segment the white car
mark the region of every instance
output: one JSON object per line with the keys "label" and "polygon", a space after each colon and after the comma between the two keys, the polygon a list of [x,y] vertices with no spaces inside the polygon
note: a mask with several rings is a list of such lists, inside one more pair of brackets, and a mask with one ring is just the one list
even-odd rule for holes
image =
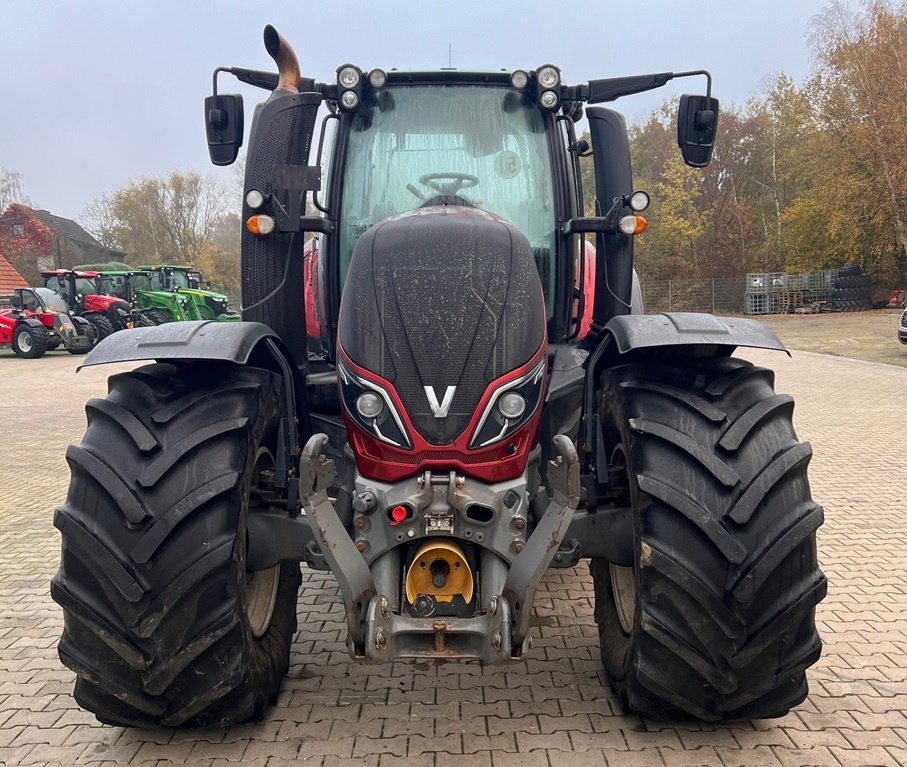
{"label": "white car", "polygon": [[898,331],[898,337],[899,341],[903,344],[907,344],[907,309],[901,314],[900,321]]}

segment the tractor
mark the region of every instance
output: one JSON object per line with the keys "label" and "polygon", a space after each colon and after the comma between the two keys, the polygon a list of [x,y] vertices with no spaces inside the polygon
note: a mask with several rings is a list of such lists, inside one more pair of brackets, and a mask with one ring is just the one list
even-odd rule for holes
{"label": "tractor", "polygon": [[91,323],[97,332],[100,339],[116,331],[143,324],[139,315],[128,302],[110,292],[110,286],[106,284],[102,273],[95,271],[79,271],[60,269],[42,272],[45,287],[52,289],[64,298],[71,312],[79,315]]}
{"label": "tractor", "polygon": [[239,321],[240,317],[235,311],[228,307],[226,295],[199,287],[200,281],[199,273],[182,266],[162,265],[141,265],[139,269],[150,274],[155,289],[175,292],[188,297],[190,304],[190,319],[203,320],[213,319],[219,321]]}
{"label": "tractor", "polygon": [[[242,323],[190,322],[119,332],[100,343],[84,364],[148,360],[148,364],[110,377],[108,396],[87,403],[88,431],[67,453],[72,484],[54,519],[62,535],[62,558],[51,589],[66,618],[58,655],[76,674],[74,698],[103,722],[140,726],[221,726],[261,716],[288,669],[302,567],[331,571],[340,589],[350,656],[363,663],[476,661],[504,665],[529,658],[534,595],[548,568],[571,568],[588,559],[604,670],[624,710],[653,718],[693,717],[710,721],[782,716],[807,696],[806,670],[821,655],[814,610],[827,591],[815,544],[824,511],[811,497],[807,471],[812,449],[794,434],[792,397],[775,393],[773,372],[734,356],[737,347],[785,350],[775,335],[757,321],[692,313],[645,314],[633,267],[633,239],[643,228],[647,195],[633,188],[626,120],[601,104],[687,76],[706,79],[706,94],[680,97],[677,141],[686,164],[703,168],[710,159],[719,110],[707,71],[661,73],[566,84],[556,66],[497,72],[401,72],[342,65],[331,83],[306,78],[289,44],[269,25],[263,39],[278,72],[219,67],[204,112],[212,162],[232,164],[244,139],[242,96],[217,92],[218,76],[229,73],[270,93],[256,108],[247,149],[242,214]],[[592,154],[597,209],[584,216],[579,158]],[[575,125],[585,114],[590,138],[577,137]]]}
{"label": "tractor", "polygon": [[16,288],[12,298],[12,308],[0,309],[0,344],[9,344],[16,355],[25,358],[39,358],[47,351],[55,349],[62,345],[72,354],[86,354],[98,340],[97,330],[85,319],[78,316],[71,316],[63,299],[50,288]]}
{"label": "tractor", "polygon": [[191,298],[165,287],[160,276],[148,271],[103,271],[100,277],[111,293],[134,306],[137,318],[135,326],[157,325],[169,322],[201,319],[195,311]]}

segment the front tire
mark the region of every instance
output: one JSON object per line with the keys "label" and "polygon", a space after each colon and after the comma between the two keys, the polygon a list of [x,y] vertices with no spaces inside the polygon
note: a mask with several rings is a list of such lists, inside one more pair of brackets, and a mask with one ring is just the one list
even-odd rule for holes
{"label": "front tire", "polygon": [[49,343],[49,336],[45,327],[29,325],[23,323],[15,328],[11,344],[12,349],[15,354],[24,358],[37,358],[42,356],[47,350]]}
{"label": "front tire", "polygon": [[277,692],[288,667],[290,646],[296,626],[296,596],[300,581],[299,563],[285,563],[262,573],[246,572],[246,520],[270,495],[266,489],[280,415],[280,378],[264,370],[217,364],[155,364],[110,378],[108,398],[87,402],[88,428],[81,444],[66,453],[72,474],[67,500],[54,517],[63,539],[61,566],[51,585],[52,596],[64,609],[65,627],[58,647],[62,662],[76,673],[76,701],[106,723],[142,726],[225,726],[259,716]]}
{"label": "front tire", "polygon": [[808,690],[804,671],[820,657],[821,645],[815,626],[815,606],[826,594],[826,580],[817,565],[815,533],[823,518],[822,509],[811,500],[806,470],[811,454],[810,445],[798,442],[791,422],[793,399],[773,393],[773,372],[736,359],[724,358],[666,364],[635,364],[614,369],[605,374],[599,408],[612,465],[625,468],[636,528],[633,567],[623,567],[599,558],[591,562],[603,663],[624,710],[661,720],[689,716],[705,720],[778,717],[803,700]]}
{"label": "front tire", "polygon": [[95,329],[98,341],[110,335],[114,332],[113,326],[108,318],[99,314],[87,314],[82,317],[91,324]]}

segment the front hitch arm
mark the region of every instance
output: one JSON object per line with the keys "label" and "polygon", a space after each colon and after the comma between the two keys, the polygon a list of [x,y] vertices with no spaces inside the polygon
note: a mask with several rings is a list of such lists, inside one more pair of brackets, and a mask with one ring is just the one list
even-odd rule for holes
{"label": "front hitch arm", "polygon": [[568,437],[559,434],[553,439],[559,456],[549,464],[548,479],[552,497],[546,510],[523,549],[514,559],[503,588],[503,595],[512,608],[512,625],[511,640],[514,647],[520,646],[528,634],[532,606],[536,589],[544,573],[549,566],[560,545],[569,526],[580,497],[579,460],[576,449]]}
{"label": "front hitch arm", "polygon": [[336,477],[334,462],[322,454],[328,442],[326,434],[315,434],[308,440],[301,454],[299,470],[300,482],[300,500],[305,512],[310,519],[315,538],[338,583],[345,607],[350,640],[354,646],[363,647],[365,640],[368,605],[377,591],[366,561],[358,550],[338,516],[327,492]]}

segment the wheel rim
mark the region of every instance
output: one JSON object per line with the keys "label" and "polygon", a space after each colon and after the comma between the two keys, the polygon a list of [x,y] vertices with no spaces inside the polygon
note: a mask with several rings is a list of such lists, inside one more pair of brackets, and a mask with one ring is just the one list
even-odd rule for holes
{"label": "wheel rim", "polygon": [[[638,601],[638,590],[634,566],[622,566],[609,562],[611,582],[615,608],[620,625],[625,634],[629,635],[633,632],[636,616]],[[616,466],[622,466],[628,481],[632,481],[629,475],[629,463],[623,445],[618,445],[612,456],[612,464]]]}
{"label": "wheel rim", "polygon": [[26,330],[24,330],[19,333],[17,342],[19,347],[23,352],[27,353],[31,351],[33,346],[32,338],[30,332]]}
{"label": "wheel rim", "polygon": [[[280,565],[261,571],[247,571],[245,581],[245,611],[251,632],[257,640],[266,633],[270,625],[276,601],[279,583]],[[262,472],[274,468],[274,458],[266,448],[260,448],[256,456],[256,461],[252,479],[252,495],[258,487]]]}
{"label": "wheel rim", "polygon": [[625,567],[610,563],[610,575],[615,607],[620,624],[624,632],[629,635],[633,631],[637,605],[637,588],[636,579],[633,567]]}

